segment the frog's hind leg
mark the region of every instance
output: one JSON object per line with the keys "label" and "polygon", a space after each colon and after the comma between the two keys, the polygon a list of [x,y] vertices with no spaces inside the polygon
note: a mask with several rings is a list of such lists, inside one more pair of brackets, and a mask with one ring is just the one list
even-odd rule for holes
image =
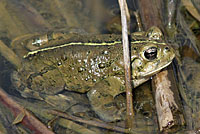
{"label": "frog's hind leg", "polygon": [[103,80],[96,84],[93,88],[93,89],[88,92],[87,95],[91,104],[92,108],[99,117],[103,120],[107,122],[111,122],[119,120],[121,120],[124,118],[124,114],[123,113],[125,109],[126,108],[119,108],[116,103],[114,97],[124,91],[124,85],[118,79],[112,78],[108,78],[110,79]]}

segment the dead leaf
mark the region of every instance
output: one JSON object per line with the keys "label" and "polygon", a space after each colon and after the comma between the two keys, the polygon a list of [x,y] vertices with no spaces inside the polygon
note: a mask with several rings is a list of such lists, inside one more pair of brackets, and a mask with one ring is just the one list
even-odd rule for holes
{"label": "dead leaf", "polygon": [[184,5],[191,15],[194,17],[200,22],[200,14],[199,13],[191,1],[192,0],[182,0],[183,5]]}
{"label": "dead leaf", "polygon": [[13,122],[12,124],[15,125],[21,122],[23,121],[21,120],[23,120],[25,116],[25,112],[24,111],[19,114],[17,116]]}

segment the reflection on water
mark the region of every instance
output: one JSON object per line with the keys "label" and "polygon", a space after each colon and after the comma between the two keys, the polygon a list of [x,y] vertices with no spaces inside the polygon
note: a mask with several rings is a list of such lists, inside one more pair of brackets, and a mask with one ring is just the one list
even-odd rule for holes
{"label": "reflection on water", "polygon": [[189,124],[187,124],[190,129],[194,129],[199,127],[200,125],[200,83],[199,79],[200,71],[199,73],[200,67],[200,58],[198,54],[197,55],[193,49],[186,46],[184,46],[182,50],[182,64],[178,70],[179,70],[178,74],[179,82],[181,83],[179,83],[181,95],[184,101],[185,112],[186,118],[190,121],[186,122]]}
{"label": "reflection on water", "polygon": [[196,124],[192,124],[195,128],[199,127],[200,123],[200,83],[199,79],[200,74],[199,69],[200,71],[200,63],[194,60],[195,59],[188,58],[184,58],[183,61],[183,65],[181,69],[182,69],[184,76],[183,76],[185,79],[185,83],[183,83],[184,87],[185,87],[184,90],[185,94],[187,94],[186,97],[186,102],[188,105],[192,110],[192,118],[190,119],[194,120],[192,122]]}

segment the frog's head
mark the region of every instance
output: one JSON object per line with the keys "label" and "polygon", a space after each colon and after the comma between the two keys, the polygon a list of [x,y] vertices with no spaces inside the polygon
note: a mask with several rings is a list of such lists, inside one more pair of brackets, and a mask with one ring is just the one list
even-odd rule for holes
{"label": "frog's head", "polygon": [[132,68],[132,75],[133,79],[137,79],[146,78],[151,76],[155,74],[170,64],[175,56],[173,48],[172,48],[168,45],[165,43],[161,43],[154,41],[146,41],[148,42],[144,43],[133,45],[132,50],[131,62]]}

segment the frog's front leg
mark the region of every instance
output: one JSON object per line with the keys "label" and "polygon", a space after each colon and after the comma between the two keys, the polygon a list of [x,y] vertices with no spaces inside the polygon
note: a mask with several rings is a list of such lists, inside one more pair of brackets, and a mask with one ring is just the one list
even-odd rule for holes
{"label": "frog's front leg", "polygon": [[125,110],[125,108],[120,108],[118,104],[117,106],[117,103],[114,98],[121,93],[124,92],[124,83],[121,81],[116,77],[111,77],[97,83],[87,94],[88,97],[91,104],[92,108],[99,117],[103,120],[107,122],[112,122],[114,121],[123,119],[124,114],[123,113]]}

